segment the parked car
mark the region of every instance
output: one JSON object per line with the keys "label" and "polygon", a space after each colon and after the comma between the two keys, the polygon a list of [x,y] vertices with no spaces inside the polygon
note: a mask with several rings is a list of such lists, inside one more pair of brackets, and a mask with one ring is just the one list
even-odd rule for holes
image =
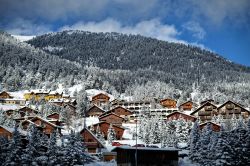
{"label": "parked car", "polygon": [[145,145],[143,144],[137,144],[133,146],[131,147],[145,147]]}

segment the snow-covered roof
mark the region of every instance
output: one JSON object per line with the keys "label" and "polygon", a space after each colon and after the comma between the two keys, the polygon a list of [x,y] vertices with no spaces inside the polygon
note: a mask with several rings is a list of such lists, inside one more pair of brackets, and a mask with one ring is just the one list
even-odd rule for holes
{"label": "snow-covered roof", "polygon": [[48,101],[53,103],[54,101],[54,103],[57,102],[62,102],[66,103],[73,102],[77,99],[68,99],[62,98],[59,98],[55,99],[51,99]]}
{"label": "snow-covered roof", "polygon": [[113,101],[115,99],[113,95],[109,94],[106,92],[102,90],[91,89],[87,89],[86,92],[89,100],[91,101],[93,96],[95,96],[102,93],[103,94],[104,94],[110,97],[109,101]]}
{"label": "snow-covered roof", "polygon": [[20,109],[20,106],[18,105],[12,105],[14,104],[8,105],[0,104],[0,110],[6,111],[9,110],[15,110]]}
{"label": "snow-covered roof", "polygon": [[33,121],[35,119],[40,119],[40,120],[45,122],[54,127],[59,128],[63,128],[60,126],[58,126],[50,122],[46,119],[44,119],[38,116],[37,116],[33,118],[29,121]]}
{"label": "snow-covered roof", "polygon": [[4,128],[6,130],[11,133],[15,132],[14,131],[14,128],[12,128],[5,126],[0,125],[0,127]]}
{"label": "snow-covered roof", "polygon": [[40,93],[45,94],[49,94],[50,92],[50,90],[42,89],[34,89],[36,90],[31,90],[26,93],[30,93],[39,94]]}
{"label": "snow-covered roof", "polygon": [[60,94],[61,96],[62,92],[61,93],[56,91],[51,91],[50,90],[49,95],[53,95]]}

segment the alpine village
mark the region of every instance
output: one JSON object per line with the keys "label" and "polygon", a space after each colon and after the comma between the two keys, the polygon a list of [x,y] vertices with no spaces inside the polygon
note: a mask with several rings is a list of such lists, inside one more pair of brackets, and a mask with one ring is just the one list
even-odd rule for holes
{"label": "alpine village", "polygon": [[[230,142],[230,146],[238,146],[237,151],[232,158],[236,164],[245,165],[249,162],[249,139],[250,123],[249,121],[250,113],[249,109],[239,103],[229,100],[224,103],[219,103],[211,99],[207,99],[198,103],[189,100],[179,104],[175,98],[150,99],[137,101],[133,100],[122,100],[118,99],[104,91],[90,90],[87,94],[86,98],[82,99],[82,103],[77,103],[76,96],[72,96],[62,91],[55,91],[44,89],[37,89],[18,92],[1,91],[0,95],[1,111],[0,123],[1,149],[1,159],[7,165],[16,162],[28,165],[31,162],[36,162],[37,165],[48,165],[47,160],[50,159],[49,165],[56,165],[60,162],[66,165],[74,163],[89,162],[97,161],[105,163],[110,163],[114,162],[118,165],[133,165],[136,161],[142,165],[178,165],[179,160],[188,157],[193,161],[202,165],[218,155],[217,151],[223,151],[223,157],[219,162],[224,162],[228,157],[227,150],[232,150],[232,147],[226,146],[226,142]],[[200,155],[204,152],[206,156]]]}

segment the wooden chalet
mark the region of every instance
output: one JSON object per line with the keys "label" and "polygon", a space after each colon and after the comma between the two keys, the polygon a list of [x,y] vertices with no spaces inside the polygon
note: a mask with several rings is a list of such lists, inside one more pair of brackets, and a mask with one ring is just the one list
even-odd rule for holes
{"label": "wooden chalet", "polygon": [[8,138],[6,139],[11,139],[12,138],[12,134],[14,130],[13,128],[9,128],[4,126],[0,126],[0,136],[3,137]]}
{"label": "wooden chalet", "polygon": [[130,116],[134,114],[129,110],[121,106],[118,106],[114,108],[108,111],[107,111],[100,115],[101,116],[107,115],[108,114],[113,113],[120,116],[121,117],[125,119],[125,121],[126,121],[130,120]]}
{"label": "wooden chalet", "polygon": [[203,123],[199,125],[199,129],[202,130],[208,125],[212,125],[211,126],[212,131],[219,132],[221,127],[219,127],[221,126],[212,122],[206,122],[204,123]]}
{"label": "wooden chalet", "polygon": [[111,113],[111,112],[116,114],[117,115],[121,116],[122,117],[126,117],[132,115],[133,113],[129,110],[121,106],[118,106],[108,111],[107,112],[107,113]]}
{"label": "wooden chalet", "polygon": [[99,117],[99,121],[103,121],[109,123],[111,123],[117,126],[121,126],[122,124],[125,120],[125,119],[116,114],[112,112],[111,113],[103,115]]}
{"label": "wooden chalet", "polygon": [[9,99],[13,98],[8,92],[4,91],[3,90],[0,94],[0,99]]}
{"label": "wooden chalet", "polygon": [[35,110],[25,106],[25,107],[22,108],[18,110],[19,113],[21,117],[30,116],[36,116],[38,113],[39,112]]}
{"label": "wooden chalet", "polygon": [[207,99],[205,100],[200,102],[200,105],[204,105],[205,103],[209,102],[213,104],[217,103],[214,101],[216,100],[211,99]]}
{"label": "wooden chalet", "polygon": [[163,107],[170,108],[176,108],[177,102],[176,100],[168,98],[161,100],[160,103]]}
{"label": "wooden chalet", "polygon": [[[108,130],[110,126],[110,123],[104,122],[100,122],[98,123],[93,125],[95,132],[97,128],[97,126],[99,126],[101,133],[105,134],[104,135],[104,138],[107,139]],[[122,135],[123,135],[125,129],[123,127],[114,125],[112,124],[114,129],[116,133],[116,139],[118,139],[118,140],[122,139]]]}
{"label": "wooden chalet", "polygon": [[53,113],[47,116],[47,121],[48,121],[58,126],[62,126],[62,121],[60,119],[60,114],[58,113]]}
{"label": "wooden chalet", "polygon": [[176,120],[182,118],[186,121],[190,121],[194,122],[198,119],[197,118],[191,115],[190,115],[177,111],[174,112],[166,116],[167,120]]}
{"label": "wooden chalet", "polygon": [[197,105],[195,103],[191,101],[186,101],[188,102],[185,102],[181,104],[180,103],[179,110],[187,111],[191,110],[190,111]]}
{"label": "wooden chalet", "polygon": [[100,106],[100,105],[109,103],[110,98],[107,94],[101,93],[98,94],[92,97],[91,102],[92,104]]}
{"label": "wooden chalet", "polygon": [[94,105],[90,108],[89,109],[86,114],[87,117],[94,116],[99,116],[104,113],[106,112],[101,108],[95,105]]}
{"label": "wooden chalet", "polygon": [[95,134],[90,131],[89,129],[85,128],[81,130],[80,133],[83,138],[84,143],[89,153],[98,153],[102,152],[102,150],[106,148],[105,145],[103,145],[95,135]]}
{"label": "wooden chalet", "polygon": [[53,113],[49,115],[48,114],[47,119],[54,119],[59,120],[60,116],[59,113]]}
{"label": "wooden chalet", "polygon": [[50,122],[47,120],[37,116],[29,120],[26,120],[20,124],[22,125],[22,128],[26,130],[28,125],[31,123],[35,124],[38,127],[42,129],[42,133],[43,131],[46,135],[50,136],[54,130],[57,130],[60,135],[61,133],[61,131],[62,127]]}
{"label": "wooden chalet", "polygon": [[240,115],[245,119],[247,119],[250,115],[250,111],[246,109],[242,106],[241,105],[229,100],[229,101],[226,102],[217,108],[218,112],[218,114],[222,115],[224,119],[229,119],[231,118],[233,114],[237,117],[241,116]]}
{"label": "wooden chalet", "polygon": [[202,122],[210,121],[214,115],[218,115],[217,110],[217,106],[216,106],[213,104],[209,102],[208,102],[204,104],[191,113],[190,115],[192,115],[196,117],[199,117]]}

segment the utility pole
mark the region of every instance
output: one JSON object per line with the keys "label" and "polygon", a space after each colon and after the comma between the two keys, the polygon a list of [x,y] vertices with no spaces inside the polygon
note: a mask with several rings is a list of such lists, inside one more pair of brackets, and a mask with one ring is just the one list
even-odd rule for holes
{"label": "utility pole", "polygon": [[137,123],[138,117],[137,115],[136,124],[136,146],[135,159],[135,166],[137,166]]}

